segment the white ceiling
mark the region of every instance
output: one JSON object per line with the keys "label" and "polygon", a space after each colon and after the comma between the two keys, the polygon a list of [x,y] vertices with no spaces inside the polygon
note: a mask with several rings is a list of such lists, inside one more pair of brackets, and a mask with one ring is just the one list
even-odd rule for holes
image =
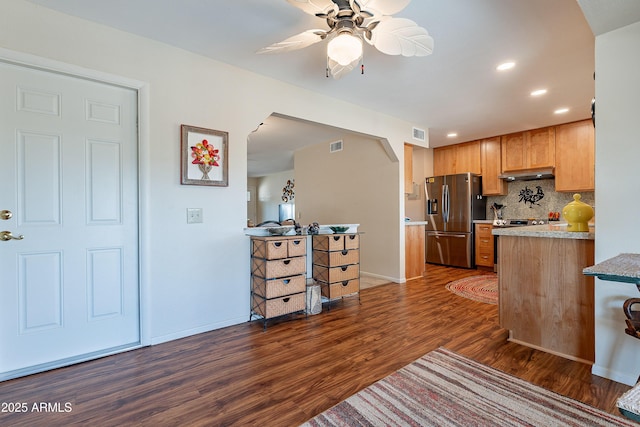
{"label": "white ceiling", "polygon": [[[640,0],[415,0],[395,16],[409,18],[428,30],[435,42],[434,52],[431,56],[406,58],[385,55],[366,45],[365,50],[365,75],[355,71],[340,80],[325,77],[325,42],[297,51],[276,55],[255,55],[258,49],[308,29],[326,27],[323,20],[306,14],[282,0],[28,0],[34,3],[160,41],[246,69],[406,120],[421,128],[429,128],[430,146],[434,147],[587,118],[594,91],[594,35],[640,20]],[[267,171],[257,170],[258,165],[268,163],[266,152],[274,153],[281,160],[303,144],[341,139],[341,130],[323,129],[306,122],[291,123],[288,118],[271,117],[249,139],[249,176],[258,176]],[[503,60],[514,60],[518,64],[512,71],[499,73],[494,69]],[[539,88],[549,89],[545,96],[533,99],[528,93]],[[558,107],[570,108],[565,115],[553,115]],[[280,144],[280,149],[257,150],[270,144]],[[457,140],[446,138],[448,132],[458,132]]]}

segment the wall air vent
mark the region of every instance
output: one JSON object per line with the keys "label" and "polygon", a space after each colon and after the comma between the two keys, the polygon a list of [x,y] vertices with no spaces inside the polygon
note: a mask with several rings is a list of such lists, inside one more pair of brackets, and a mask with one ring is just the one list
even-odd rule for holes
{"label": "wall air vent", "polygon": [[426,133],[425,130],[414,127],[413,128],[413,138],[416,140],[424,142],[425,140]]}
{"label": "wall air vent", "polygon": [[343,141],[341,140],[340,140],[330,143],[330,153],[339,152],[337,151],[342,151],[343,147]]}

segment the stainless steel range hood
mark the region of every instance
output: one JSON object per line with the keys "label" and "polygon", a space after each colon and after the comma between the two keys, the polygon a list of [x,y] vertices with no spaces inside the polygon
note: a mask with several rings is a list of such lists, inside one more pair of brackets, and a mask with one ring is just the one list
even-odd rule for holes
{"label": "stainless steel range hood", "polygon": [[533,180],[548,179],[554,177],[554,168],[544,168],[544,169],[521,171],[505,173],[499,175],[499,178],[509,181],[523,180],[524,181]]}

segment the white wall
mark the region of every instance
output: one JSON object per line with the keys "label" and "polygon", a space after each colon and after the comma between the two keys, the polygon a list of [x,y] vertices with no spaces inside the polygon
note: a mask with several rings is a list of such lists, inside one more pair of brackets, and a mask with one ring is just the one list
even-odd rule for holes
{"label": "white wall", "polygon": [[[640,22],[596,37],[596,247],[596,262],[601,262],[622,253],[640,253],[640,199],[637,194],[640,187],[640,73]],[[622,304],[626,298],[640,298],[640,293],[634,285],[630,284],[596,280],[596,358],[592,373],[631,385],[635,384],[640,372],[640,341],[624,334],[625,325]]]}
{"label": "white wall", "polygon": [[360,238],[360,263],[361,273],[396,282],[404,282],[404,273],[400,268],[398,256],[400,241],[395,225],[400,223],[399,202],[395,196],[399,185],[399,162],[389,157],[380,141],[369,137],[348,134],[343,137],[343,150],[333,153],[329,153],[329,142],[308,147],[296,151],[294,159],[296,180],[296,208],[300,223],[304,225],[314,222],[322,224],[360,224],[359,231],[363,233]]}
{"label": "white wall", "polygon": [[[246,224],[247,156],[247,137],[263,119],[273,112],[385,138],[400,161],[394,182],[397,187],[395,198],[388,203],[396,209],[396,219],[402,216],[402,157],[404,141],[412,141],[412,126],[425,128],[424,124],[407,122],[235,68],[201,56],[73,17],[58,13],[22,0],[0,0],[0,47],[145,82],[149,88],[149,115],[141,118],[141,126],[149,132],[141,150],[143,212],[148,212],[142,220],[143,317],[145,342],[156,343],[245,321],[249,318],[249,275],[248,242],[242,231]],[[223,188],[179,185],[180,123],[229,132],[229,187]],[[401,223],[392,221],[387,226],[398,231],[399,249],[388,254],[398,258],[398,270],[391,273],[399,277],[404,275],[404,230]],[[204,214],[204,224],[186,224],[186,209],[190,207],[201,207]]]}

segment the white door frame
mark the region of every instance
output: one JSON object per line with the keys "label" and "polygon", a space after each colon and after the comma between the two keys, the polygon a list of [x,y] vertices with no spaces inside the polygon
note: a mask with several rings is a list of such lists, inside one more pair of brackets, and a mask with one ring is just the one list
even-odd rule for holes
{"label": "white door frame", "polygon": [[[146,346],[151,344],[150,328],[150,298],[149,273],[150,269],[149,254],[150,243],[148,237],[150,233],[148,229],[149,208],[150,164],[149,109],[149,83],[132,79],[57,61],[0,47],[0,61],[8,63],[47,71],[119,86],[137,91],[138,111],[138,187],[139,202],[138,201],[139,263],[140,317],[140,346]],[[121,352],[130,350],[130,348],[114,351]]]}

